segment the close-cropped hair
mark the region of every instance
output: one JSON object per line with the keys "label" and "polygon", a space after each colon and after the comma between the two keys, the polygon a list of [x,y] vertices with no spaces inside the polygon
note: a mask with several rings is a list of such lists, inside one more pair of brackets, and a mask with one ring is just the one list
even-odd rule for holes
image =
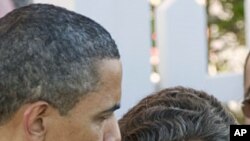
{"label": "close-cropped hair", "polygon": [[119,120],[119,124],[123,141],[190,141],[194,140],[209,141],[229,141],[229,128],[230,124],[237,124],[234,118],[223,106],[215,97],[209,95],[202,91],[198,91],[190,88],[178,87],[173,88],[168,88],[150,95],[143,99],[134,107]]}
{"label": "close-cropped hair", "polygon": [[64,115],[86,94],[97,89],[99,85],[99,81],[98,62],[109,59],[119,59],[120,57],[116,44],[108,32],[100,25],[94,21],[86,17],[81,15],[56,6],[44,4],[34,4],[22,7],[11,12],[4,17],[0,19],[0,125],[9,120],[13,115],[22,105],[40,100],[45,101],[59,110],[60,114]]}

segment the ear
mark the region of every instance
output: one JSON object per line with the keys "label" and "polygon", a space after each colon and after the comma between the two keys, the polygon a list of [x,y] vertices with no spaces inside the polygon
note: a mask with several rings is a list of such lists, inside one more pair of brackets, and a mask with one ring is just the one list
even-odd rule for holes
{"label": "ear", "polygon": [[24,116],[23,121],[25,133],[26,139],[29,141],[42,141],[45,139],[46,131],[45,119],[46,115],[45,114],[47,109],[48,111],[49,104],[46,102],[38,101],[40,102],[36,102],[29,105],[24,112]]}

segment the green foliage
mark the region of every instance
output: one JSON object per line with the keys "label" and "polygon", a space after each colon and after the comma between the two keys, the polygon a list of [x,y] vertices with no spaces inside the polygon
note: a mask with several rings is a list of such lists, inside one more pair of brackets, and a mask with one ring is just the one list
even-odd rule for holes
{"label": "green foliage", "polygon": [[213,36],[210,38],[217,38],[229,32],[234,33],[236,36],[240,44],[245,44],[245,35],[244,16],[244,0],[220,0],[220,3],[223,9],[224,14],[229,16],[227,18],[223,17],[223,15],[219,13],[217,14],[212,14],[211,10],[209,10],[211,5],[215,4],[214,0],[208,0],[207,7],[208,20],[208,24],[209,28],[212,24],[216,24],[219,28],[219,32],[218,30],[219,36],[213,37]]}
{"label": "green foliage", "polygon": [[[245,25],[244,4],[244,0],[207,0],[207,8],[206,6],[208,25],[208,38],[209,60],[209,65],[216,69],[216,72],[220,73],[223,72],[237,72],[243,69],[245,54],[241,52],[246,48],[244,48],[246,43],[245,32]],[[232,56],[233,52],[237,54],[237,55]],[[240,60],[237,62],[231,62],[236,60]],[[234,65],[237,64],[237,66]]]}

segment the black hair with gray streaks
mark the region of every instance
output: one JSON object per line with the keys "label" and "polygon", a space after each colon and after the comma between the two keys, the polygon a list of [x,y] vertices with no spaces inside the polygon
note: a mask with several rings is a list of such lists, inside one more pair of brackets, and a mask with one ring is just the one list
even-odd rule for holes
{"label": "black hair with gray streaks", "polygon": [[120,57],[116,44],[107,31],[103,27],[87,17],[81,15],[56,6],[44,4],[33,4],[31,5],[22,7],[11,12],[4,17],[0,19],[0,123],[6,123],[21,106],[27,103],[41,100],[47,102],[54,107],[57,108],[62,115],[66,114],[71,109],[72,109],[79,99],[91,91],[95,91],[99,85],[99,77],[97,63],[105,59],[119,59]]}

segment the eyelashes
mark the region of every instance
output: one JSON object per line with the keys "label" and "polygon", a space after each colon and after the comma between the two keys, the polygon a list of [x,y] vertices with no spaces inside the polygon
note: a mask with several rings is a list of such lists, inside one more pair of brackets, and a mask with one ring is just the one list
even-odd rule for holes
{"label": "eyelashes", "polygon": [[96,119],[100,122],[102,122],[112,117],[113,115],[113,111],[112,113],[109,113],[101,115]]}

